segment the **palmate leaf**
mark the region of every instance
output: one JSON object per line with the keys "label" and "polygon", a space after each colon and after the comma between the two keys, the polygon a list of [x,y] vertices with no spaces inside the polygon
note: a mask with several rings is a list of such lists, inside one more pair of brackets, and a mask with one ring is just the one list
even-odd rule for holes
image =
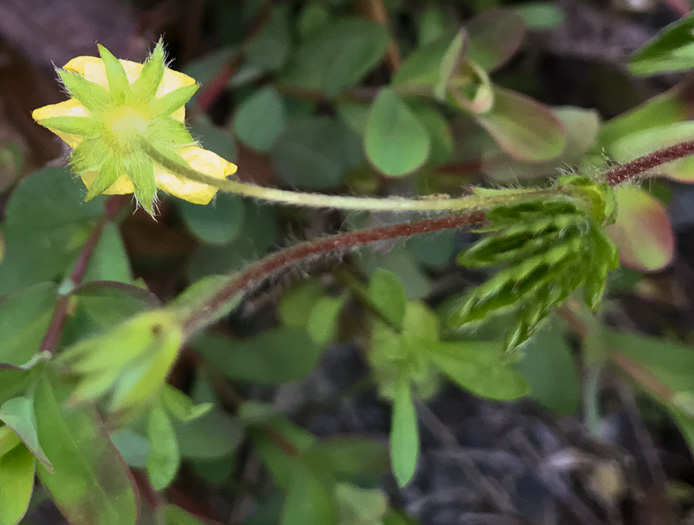
{"label": "palmate leaf", "polygon": [[504,265],[495,275],[469,293],[449,321],[450,325],[457,328],[483,321],[493,315],[507,314],[512,316],[513,323],[506,338],[507,350],[512,350],[527,341],[542,325],[552,311],[582,286],[585,303],[594,311],[600,307],[608,272],[617,267],[619,262],[617,248],[604,231],[603,223],[611,220],[615,212],[610,189],[602,184],[593,184],[586,177],[562,177],[557,187],[564,192],[545,201],[534,201],[508,206],[500,206],[487,213],[490,224],[486,231],[492,232],[457,257],[459,264],[470,267],[485,267]]}

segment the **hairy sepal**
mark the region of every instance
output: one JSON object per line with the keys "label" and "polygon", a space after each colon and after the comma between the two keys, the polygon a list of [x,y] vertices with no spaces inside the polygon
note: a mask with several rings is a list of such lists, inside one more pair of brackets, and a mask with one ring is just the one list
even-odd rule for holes
{"label": "hairy sepal", "polygon": [[556,187],[561,191],[552,198],[496,207],[487,213],[489,234],[458,256],[458,263],[464,266],[479,268],[499,266],[499,272],[469,293],[449,320],[451,326],[457,328],[478,324],[491,316],[510,315],[514,322],[505,338],[508,352],[523,344],[541,327],[551,312],[582,286],[584,302],[595,312],[599,309],[605,289],[605,283],[608,272],[617,267],[619,262],[617,248],[605,233],[603,224],[613,220],[615,212],[611,189],[602,183],[594,184],[584,177],[562,177]]}

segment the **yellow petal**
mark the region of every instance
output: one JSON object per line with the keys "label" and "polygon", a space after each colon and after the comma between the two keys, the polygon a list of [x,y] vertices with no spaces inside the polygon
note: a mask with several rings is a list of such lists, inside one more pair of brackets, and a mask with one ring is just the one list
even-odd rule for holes
{"label": "yellow petal", "polygon": [[[108,87],[108,83],[102,58],[82,56],[70,60],[64,67],[65,70],[80,74],[88,80],[104,87]],[[192,77],[165,67],[162,80],[156,92],[156,97],[159,98],[179,88],[197,83]],[[138,78],[143,68],[143,64],[127,60],[120,60],[129,82],[132,83]],[[183,122],[185,117],[185,108],[182,107],[172,113],[172,117],[179,121]]]}
{"label": "yellow petal", "polygon": [[[118,178],[114,184],[104,191],[105,194],[130,194],[134,192],[134,187],[130,179],[127,175],[123,175]],[[96,178],[98,174],[96,171],[91,171],[80,174],[85,186],[89,189]]]}
{"label": "yellow petal", "polygon": [[[88,109],[75,99],[71,98],[67,100],[56,104],[44,106],[36,109],[32,112],[33,119],[42,125],[44,125],[41,121],[48,118],[68,116],[85,117],[90,115]],[[84,138],[77,135],[67,133],[54,129],[49,126],[45,126],[58,136],[74,149]]]}
{"label": "yellow petal", "polygon": [[[169,194],[196,204],[208,204],[217,192],[218,188],[177,176],[155,164],[155,177],[158,187]],[[196,146],[189,146],[178,151],[179,155],[194,169],[208,175],[221,179],[225,179],[236,172],[237,166],[212,152]]]}

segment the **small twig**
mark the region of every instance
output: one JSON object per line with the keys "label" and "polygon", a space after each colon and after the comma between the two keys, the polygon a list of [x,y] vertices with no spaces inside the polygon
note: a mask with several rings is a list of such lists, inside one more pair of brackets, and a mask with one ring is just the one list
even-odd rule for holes
{"label": "small twig", "polygon": [[675,160],[681,159],[694,153],[694,141],[686,141],[651,153],[621,165],[607,172],[604,176],[605,180],[612,186],[616,186],[633,178],[649,170]]}
{"label": "small twig", "polygon": [[205,319],[212,316],[239,293],[252,286],[256,286],[276,273],[298,263],[326,253],[335,252],[373,242],[412,236],[445,229],[469,227],[481,223],[485,220],[485,214],[481,212],[474,212],[466,214],[454,215],[445,217],[414,222],[330,236],[314,242],[303,243],[271,255],[255,264],[231,280],[206,301],[204,305],[193,312],[183,320],[183,331],[189,336],[205,325]]}
{"label": "small twig", "polygon": [[[390,32],[390,27],[388,14],[382,0],[364,0],[363,5],[368,17],[372,20],[384,26]],[[391,34],[386,55],[386,61],[391,72],[397,71],[402,64],[402,60],[398,46],[393,35]]]}
{"label": "small twig", "polygon": [[122,196],[112,196],[106,202],[104,215],[92,230],[77,259],[69,278],[70,291],[59,296],[51,321],[40,346],[40,351],[54,352],[58,346],[69,311],[69,305],[70,295],[74,288],[81,284],[97,245],[103,233],[105,226],[114,219],[126,201]]}

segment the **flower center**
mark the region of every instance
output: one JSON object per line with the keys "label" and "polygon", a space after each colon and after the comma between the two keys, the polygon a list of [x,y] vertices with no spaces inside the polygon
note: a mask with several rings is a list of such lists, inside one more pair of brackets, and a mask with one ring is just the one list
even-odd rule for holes
{"label": "flower center", "polygon": [[140,112],[132,108],[126,107],[118,107],[110,116],[107,120],[108,132],[110,141],[115,148],[121,150],[126,150],[132,148],[145,131],[148,124],[148,119]]}

